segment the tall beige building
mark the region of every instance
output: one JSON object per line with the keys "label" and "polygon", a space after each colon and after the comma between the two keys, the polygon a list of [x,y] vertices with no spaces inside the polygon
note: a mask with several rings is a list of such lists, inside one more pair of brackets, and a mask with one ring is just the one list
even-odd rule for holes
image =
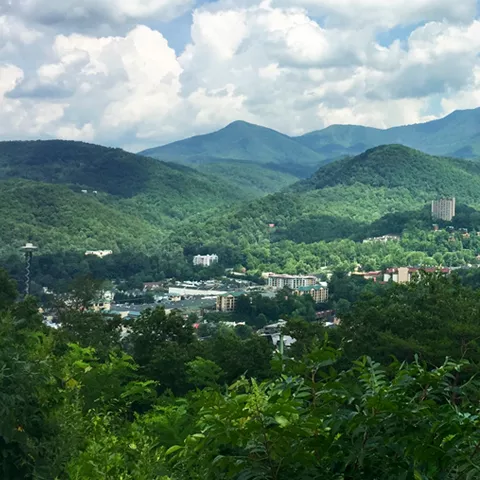
{"label": "tall beige building", "polygon": [[446,221],[451,221],[455,214],[455,210],[456,206],[455,201],[455,197],[451,198],[446,198],[438,200],[432,201],[432,216],[434,219],[438,219]]}
{"label": "tall beige building", "polygon": [[216,310],[219,312],[234,312],[236,308],[236,304],[239,297],[245,295],[245,292],[233,292],[229,293],[222,294],[217,296],[216,305]]}
{"label": "tall beige building", "polygon": [[313,299],[316,303],[325,303],[328,299],[328,285],[326,282],[322,282],[318,285],[306,286],[302,287],[298,287],[294,292],[297,296],[311,295]]}

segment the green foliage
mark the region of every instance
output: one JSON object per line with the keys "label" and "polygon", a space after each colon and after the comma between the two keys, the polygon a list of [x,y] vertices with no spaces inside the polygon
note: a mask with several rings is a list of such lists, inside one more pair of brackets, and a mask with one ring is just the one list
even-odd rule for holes
{"label": "green foliage", "polygon": [[[429,372],[418,361],[410,365],[392,364],[392,376],[379,364],[365,357],[358,361],[352,369],[339,373],[333,367],[338,357],[337,352],[325,348],[310,353],[310,360],[298,363],[305,375],[290,376],[286,374],[277,379],[261,383],[244,380],[235,383],[224,396],[214,392],[204,396],[196,432],[186,438],[183,444],[168,450],[177,477],[190,479],[211,478],[225,479],[232,478],[285,479],[300,478],[337,479],[378,478],[402,479],[425,478],[475,478],[480,472],[478,465],[478,435],[476,409],[469,401],[468,384],[453,386],[451,377],[464,366],[450,361]],[[451,401],[455,394],[457,399],[456,404]]]}
{"label": "green foliage", "polygon": [[298,177],[290,173],[276,170],[273,165],[267,167],[253,162],[230,160],[220,160],[209,163],[190,164],[191,166],[203,173],[223,179],[230,183],[234,180],[236,186],[244,192],[245,198],[251,199],[262,196],[268,193],[279,191],[292,184],[298,181]]}
{"label": "green foliage", "polygon": [[424,274],[410,284],[393,284],[375,294],[370,294],[358,301],[348,313],[342,317],[342,331],[346,338],[350,339],[347,350],[351,358],[356,358],[360,352],[368,354],[380,361],[384,362],[393,355],[397,358],[412,361],[417,354],[431,365],[440,365],[446,357],[466,359],[477,365],[480,360],[480,325],[478,324],[480,299],[480,291],[461,285],[459,278],[454,275],[446,276],[439,274]]}
{"label": "green foliage", "polygon": [[232,185],[200,173],[190,168],[158,161],[122,151],[79,142],[53,141],[37,142],[0,142],[0,217],[3,226],[0,237],[5,246],[2,253],[11,252],[22,238],[36,242],[44,252],[72,250],[109,249],[117,251],[135,247],[145,250],[154,248],[163,230],[177,221],[207,209],[230,204],[243,198],[243,193]]}
{"label": "green foliage", "polygon": [[5,310],[13,305],[16,299],[18,294],[15,282],[11,280],[7,273],[4,269],[0,269],[0,311]]}
{"label": "green foliage", "polygon": [[212,361],[197,357],[196,359],[189,362],[187,366],[188,381],[193,385],[199,388],[215,386],[223,375],[221,368]]}
{"label": "green foliage", "polygon": [[[480,436],[478,424],[479,383],[475,376],[479,365],[478,294],[455,277],[427,276],[407,285],[392,285],[360,298],[354,291],[351,309],[342,316],[342,326],[335,336],[345,345],[346,353],[330,344],[322,326],[297,317],[289,320],[285,332],[297,339],[282,359],[261,336],[253,334],[238,336],[234,329],[218,328],[209,339],[197,340],[188,321],[175,312],[167,315],[163,309],[148,311],[130,325],[124,348],[132,351],[139,363],[118,345],[104,346],[103,356],[94,347],[96,335],[81,337],[83,323],[78,316],[89,318],[90,312],[65,310],[63,321],[83,345],[65,343],[61,334],[43,325],[32,297],[0,311],[0,475],[4,480],[102,480],[106,478],[126,480],[268,479],[279,480],[297,478],[337,479],[462,480],[480,476]],[[294,299],[282,291],[277,298],[278,309],[298,310]],[[346,295],[347,280],[338,273],[334,281],[336,296]],[[0,284],[0,294],[10,291],[11,284],[6,277]],[[412,361],[390,361],[390,353]]]}

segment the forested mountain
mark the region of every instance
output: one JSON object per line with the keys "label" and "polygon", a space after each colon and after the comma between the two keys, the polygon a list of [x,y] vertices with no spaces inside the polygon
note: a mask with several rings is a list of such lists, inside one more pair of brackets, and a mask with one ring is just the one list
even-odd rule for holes
{"label": "forested mountain", "polygon": [[241,121],[237,121],[216,132],[190,138],[141,152],[142,154],[165,160],[166,159],[173,161],[183,160],[189,163],[208,163],[208,158],[254,161],[259,164],[287,164],[316,165],[320,162],[318,156],[308,148],[302,146],[288,136],[271,129]]}
{"label": "forested mountain", "polygon": [[111,148],[80,142],[53,140],[55,141],[24,141],[0,142],[0,179],[20,178],[48,183],[66,184],[76,187],[78,191],[85,188],[107,193],[123,199],[132,198],[138,195],[148,195],[160,197],[170,205],[178,206],[195,199],[196,204],[214,196],[218,198],[230,192],[220,183],[189,168],[173,163],[160,162],[116,148]]}
{"label": "forested mountain", "polygon": [[323,159],[315,152],[299,143],[288,136],[267,128],[241,121],[237,121],[216,132],[190,138],[167,145],[143,151],[140,154],[163,160],[173,161],[190,165],[219,164],[229,159],[239,163],[244,162],[253,162],[259,165],[276,171],[290,173],[299,177],[307,176],[323,163]]}
{"label": "forested mountain", "polygon": [[[43,252],[96,249],[111,249],[117,252],[138,252],[153,255],[163,252],[175,252],[175,258],[186,259],[197,253],[222,252],[223,266],[243,265],[252,270],[264,271],[268,269],[298,273],[318,270],[324,264],[349,267],[359,262],[374,266],[379,264],[420,264],[423,257],[432,264],[432,254],[441,249],[441,258],[455,264],[470,263],[478,254],[475,242],[467,245],[467,240],[455,243],[441,236],[426,238],[423,243],[408,240],[397,248],[362,245],[361,241],[369,236],[403,232],[414,226],[429,231],[431,224],[427,206],[433,198],[446,195],[455,195],[460,208],[480,206],[480,164],[465,160],[431,156],[400,145],[390,145],[373,148],[356,157],[346,158],[323,166],[310,178],[299,182],[278,193],[255,199],[259,192],[268,189],[276,182],[287,185],[270,170],[271,178],[260,174],[258,166],[248,162],[249,168],[245,169],[231,159],[224,167],[224,176],[231,175],[231,182],[216,179],[208,164],[203,166],[206,175],[186,167],[130,154],[122,151],[73,142],[7,142],[0,145],[2,205],[0,219],[5,227],[1,235],[3,254],[11,252],[27,239],[39,244]],[[466,227],[480,230],[479,215],[466,209],[462,217]],[[159,264],[152,272],[165,273],[167,266]],[[132,268],[140,275],[145,268]],[[253,171],[256,184],[248,179]],[[413,250],[417,253],[415,259],[408,257]],[[440,239],[442,246],[431,245]]]}
{"label": "forested mountain", "polygon": [[470,110],[456,111],[444,118],[426,123],[396,127],[384,130],[367,127],[351,125],[333,125],[325,129],[309,133],[294,139],[317,152],[325,158],[335,157],[342,155],[356,155],[369,148],[385,144],[402,144],[431,154],[452,156],[462,158],[480,158],[480,108]]}
{"label": "forested mountain", "polygon": [[[448,236],[425,237],[422,243],[405,235],[405,243],[385,246],[357,243],[370,236],[404,232],[405,228],[431,229],[429,205],[432,200],[445,195],[455,195],[460,209],[464,206],[480,207],[480,165],[472,161],[430,156],[403,146],[391,145],[374,148],[359,156],[339,161],[323,166],[309,179],[298,183],[288,190],[259,199],[219,215],[207,224],[196,225],[189,221],[177,227],[169,240],[175,244],[184,245],[193,250],[206,245],[212,250],[217,246],[229,246],[242,252],[247,266],[254,269],[263,270],[275,267],[278,271],[299,272],[317,271],[323,265],[346,265],[345,258],[351,264],[368,262],[368,265],[387,264],[416,264],[423,254],[409,260],[407,256],[411,251],[432,252],[456,252],[460,247],[471,258],[475,258],[477,246],[462,241],[448,242]],[[473,210],[464,214],[465,227],[480,230],[480,216]]]}
{"label": "forested mountain", "polygon": [[384,187],[393,188],[402,187],[416,193],[430,192],[442,195],[455,195],[476,203],[480,198],[480,164],[471,161],[442,157],[431,156],[401,145],[385,145],[370,149],[354,158],[347,158],[329,164],[319,169],[312,177],[295,185],[291,188],[296,191],[306,191],[341,185],[347,186],[360,183],[374,187]]}
{"label": "forested mountain", "polygon": [[203,211],[223,205],[230,205],[244,198],[246,194],[241,188],[180,165],[162,162],[114,149],[78,142],[56,141],[35,141],[31,142],[0,142],[0,190],[2,198],[0,209],[0,220],[3,226],[0,236],[3,241],[2,252],[27,239],[41,244],[43,251],[98,248],[121,249],[128,247],[146,249],[159,242],[162,233],[176,222]]}
{"label": "forested mountain", "polygon": [[142,244],[145,249],[152,248],[162,235],[163,230],[132,213],[125,212],[118,203],[111,201],[103,201],[96,196],[76,192],[66,186],[23,180],[12,179],[0,181],[0,216],[2,227],[0,231],[0,253],[8,252],[29,240],[39,245],[42,252],[55,252],[71,250],[110,249],[118,252],[135,246],[139,249]]}

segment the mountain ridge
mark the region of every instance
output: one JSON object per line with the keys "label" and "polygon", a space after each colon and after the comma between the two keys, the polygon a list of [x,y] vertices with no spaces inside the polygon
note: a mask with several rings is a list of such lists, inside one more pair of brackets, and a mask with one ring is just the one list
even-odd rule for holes
{"label": "mountain ridge", "polygon": [[221,159],[254,161],[273,170],[287,171],[299,178],[306,178],[322,165],[346,156],[355,156],[368,149],[387,144],[401,144],[433,155],[454,156],[461,158],[480,158],[480,108],[465,110],[457,110],[442,118],[428,122],[399,126],[383,129],[359,125],[331,125],[323,129],[310,132],[300,136],[289,136],[269,128],[242,121],[236,121],[217,131],[192,137],[143,151],[139,154],[163,160],[168,160],[196,167],[201,164],[219,163]]}
{"label": "mountain ridge", "polygon": [[243,161],[252,161],[267,168],[292,173],[298,177],[303,177],[314,171],[324,160],[317,153],[288,136],[269,128],[256,125],[242,121],[235,121],[223,128],[214,132],[192,137],[159,147],[142,151],[139,155],[150,156],[159,160],[168,160],[192,166],[204,163],[219,163],[219,159]]}
{"label": "mountain ridge", "polygon": [[383,129],[358,125],[332,125],[324,129],[310,132],[294,139],[323,155],[331,151],[360,154],[363,150],[384,144],[400,144],[435,155],[452,156],[457,152],[465,151],[459,158],[475,158],[480,156],[480,107],[475,109],[457,110],[442,118],[427,122],[399,126]]}

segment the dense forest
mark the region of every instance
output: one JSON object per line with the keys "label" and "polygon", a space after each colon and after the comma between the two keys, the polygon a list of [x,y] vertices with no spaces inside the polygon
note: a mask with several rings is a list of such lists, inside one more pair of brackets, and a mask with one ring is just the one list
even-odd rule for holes
{"label": "dense forest", "polygon": [[[269,189],[275,181],[284,186],[282,178],[262,176],[253,185],[242,172],[241,164],[225,170],[240,179],[236,187],[214,178],[214,169],[207,176],[184,166],[165,163],[113,149],[72,142],[4,142],[3,146],[0,217],[4,226],[0,234],[2,263],[17,279],[21,261],[17,248],[27,240],[38,244],[40,257],[35,265],[35,283],[52,288],[52,276],[59,282],[79,274],[100,272],[106,279],[137,282],[173,277],[186,279],[202,276],[190,263],[194,254],[217,252],[222,268],[246,268],[252,272],[319,273],[325,268],[351,270],[359,265],[368,270],[403,265],[447,266],[458,267],[477,264],[480,251],[480,215],[476,209],[480,204],[480,166],[475,162],[431,156],[400,146],[393,145],[374,148],[357,157],[343,159],[321,167],[313,176],[279,192],[255,199],[249,196],[246,189],[256,190]],[[441,224],[438,232],[433,232],[429,209],[431,200],[446,195],[456,195],[458,214],[450,224]],[[89,249],[112,249],[115,255],[101,265],[81,256]],[[383,244],[362,243],[364,239],[386,234],[400,235],[400,241]],[[107,179],[102,190],[97,190],[100,180],[90,178],[95,170]],[[71,254],[75,256],[77,265],[73,268],[63,261]],[[15,155],[21,158],[17,166],[13,166]],[[20,174],[27,178],[8,178]],[[103,171],[114,170],[110,177]],[[206,164],[206,173],[214,165]]]}
{"label": "dense forest", "polygon": [[[57,328],[46,327],[34,298],[17,299],[15,284],[0,272],[0,470],[2,479],[129,480],[239,479],[248,478],[280,480],[293,478],[340,479],[474,479],[480,475],[478,415],[479,387],[478,383],[480,292],[454,276],[424,275],[408,285],[387,285],[373,292],[364,291],[342,316],[342,325],[328,332],[309,317],[308,297],[301,300],[283,292],[267,306],[254,301],[255,308],[266,312],[273,307],[287,321],[285,332],[297,341],[282,354],[274,351],[266,339],[255,333],[256,325],[231,328],[212,322],[203,340],[192,326],[193,318],[186,319],[174,311],[167,315],[162,308],[145,311],[138,319],[126,320],[89,311],[88,288],[71,289],[71,302],[55,304]],[[344,279],[337,278],[337,293],[347,286]],[[245,302],[237,314],[247,315]]]}
{"label": "dense forest", "polygon": [[34,141],[30,142],[0,142],[0,219],[3,226],[0,235],[0,254],[6,255],[29,239],[39,245],[44,252],[83,251],[91,249],[134,250],[148,251],[158,245],[160,238],[178,222],[216,208],[228,207],[246,198],[254,198],[264,193],[262,187],[271,188],[271,182],[252,187],[246,184],[243,188],[186,167],[131,154],[119,149],[112,149],[79,142],[57,141]]}

